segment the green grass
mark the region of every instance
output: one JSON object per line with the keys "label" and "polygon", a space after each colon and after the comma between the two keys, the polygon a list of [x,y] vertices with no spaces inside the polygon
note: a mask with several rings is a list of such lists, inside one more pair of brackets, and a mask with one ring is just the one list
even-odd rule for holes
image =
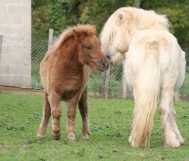
{"label": "green grass", "polygon": [[186,73],[185,75],[185,79],[181,88],[180,89],[180,94],[183,95],[181,94],[185,95],[188,95],[189,97],[189,73]]}
{"label": "green grass", "polygon": [[91,136],[89,141],[83,140],[81,138],[81,118],[78,111],[76,119],[76,141],[71,141],[67,140],[67,135],[65,130],[66,124],[66,110],[65,103],[61,104],[62,108],[61,127],[61,139],[58,141],[52,140],[51,135],[51,123],[50,123],[44,138],[41,142],[35,139],[42,114],[43,97],[40,95],[30,95],[8,94],[4,94],[0,93],[0,161],[53,161],[57,160],[64,161],[105,161],[103,160],[130,161],[144,160],[151,161],[161,160],[170,161],[189,161],[189,102],[176,102],[175,107],[177,114],[177,123],[181,133],[185,140],[185,145],[175,149],[165,148],[162,145],[162,136],[160,130],[161,122],[156,112],[151,140],[151,148],[140,148],[136,149],[131,147],[127,140],[129,136],[131,128],[133,108],[134,104],[132,100],[110,99],[106,100],[97,98],[89,98],[88,102],[90,107],[89,115],[91,130]]}

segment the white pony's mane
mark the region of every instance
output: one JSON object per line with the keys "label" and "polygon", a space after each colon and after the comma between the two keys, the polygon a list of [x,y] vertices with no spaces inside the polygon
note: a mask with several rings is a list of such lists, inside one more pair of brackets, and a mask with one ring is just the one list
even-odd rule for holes
{"label": "white pony's mane", "polygon": [[168,20],[165,15],[160,15],[156,13],[153,11],[148,11],[141,9],[130,7],[122,7],[113,13],[106,22],[104,26],[100,35],[100,38],[103,43],[104,46],[109,45],[112,40],[118,29],[124,32],[126,31],[129,35],[126,35],[132,37],[134,34],[135,33],[140,30],[153,29],[164,30],[168,31],[169,29],[169,24]]}

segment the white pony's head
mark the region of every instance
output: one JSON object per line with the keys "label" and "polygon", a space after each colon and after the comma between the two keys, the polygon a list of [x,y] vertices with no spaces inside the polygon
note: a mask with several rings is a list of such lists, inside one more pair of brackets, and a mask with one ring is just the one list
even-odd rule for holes
{"label": "white pony's head", "polygon": [[148,11],[141,9],[130,7],[123,7],[114,12],[109,18],[106,22],[104,26],[100,35],[100,40],[102,45],[102,49],[103,53],[111,58],[113,64],[117,64],[120,60],[124,60],[125,54],[128,50],[131,41],[133,36],[137,31],[149,29],[160,30],[169,30],[169,23],[165,15],[159,15],[153,11]]}

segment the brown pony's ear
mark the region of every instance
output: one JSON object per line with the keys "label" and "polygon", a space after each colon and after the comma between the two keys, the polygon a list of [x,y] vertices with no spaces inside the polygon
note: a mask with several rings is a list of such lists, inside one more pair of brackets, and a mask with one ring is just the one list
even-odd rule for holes
{"label": "brown pony's ear", "polygon": [[73,29],[73,33],[75,38],[78,39],[79,39],[79,36],[77,32]]}

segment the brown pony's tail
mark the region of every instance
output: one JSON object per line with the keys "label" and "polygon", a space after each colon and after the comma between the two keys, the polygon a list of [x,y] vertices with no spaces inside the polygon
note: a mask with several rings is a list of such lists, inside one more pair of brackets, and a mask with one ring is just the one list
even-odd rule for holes
{"label": "brown pony's tail", "polygon": [[133,147],[145,147],[150,146],[149,141],[150,143],[150,138],[153,125],[153,121],[155,112],[157,106],[159,95],[161,79],[160,72],[160,67],[158,57],[158,44],[159,43],[154,40],[152,40],[145,45],[145,52],[141,60],[140,71],[139,69],[138,74],[136,80],[136,86],[134,89],[135,106],[134,111],[134,116],[132,126],[132,138],[134,142],[132,144]]}

